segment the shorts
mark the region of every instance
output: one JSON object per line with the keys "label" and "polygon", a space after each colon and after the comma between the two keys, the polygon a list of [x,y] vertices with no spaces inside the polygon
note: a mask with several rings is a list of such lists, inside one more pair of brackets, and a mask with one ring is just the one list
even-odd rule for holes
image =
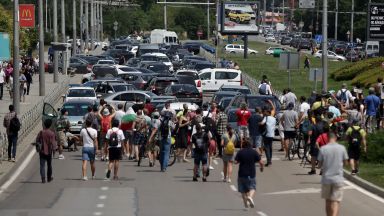
{"label": "shorts", "polygon": [[117,160],[121,160],[122,158],[122,154],[121,147],[110,147],[109,150],[109,159],[110,161]]}
{"label": "shorts", "polygon": [[262,136],[253,136],[252,138],[252,142],[253,148],[261,148],[262,146],[262,140],[263,140]]}
{"label": "shorts", "polygon": [[284,137],[285,141],[287,139],[292,139],[296,138],[296,131],[284,131]]}
{"label": "shorts", "polygon": [[319,153],[319,150],[315,144],[311,144],[310,149],[310,155],[313,157],[317,157]]}
{"label": "shorts", "polygon": [[199,166],[201,162],[202,166],[207,165],[208,159],[207,153],[194,153],[194,164]]}
{"label": "shorts", "polygon": [[322,184],[321,193],[321,197],[324,199],[334,201],[338,201],[338,202],[342,201],[343,197],[343,188],[344,184],[342,183],[337,183],[335,184]]}
{"label": "shorts", "polygon": [[348,149],[348,153],[349,159],[353,159],[358,161],[360,159],[361,151],[360,147],[349,147]]}
{"label": "shorts", "polygon": [[87,161],[95,161],[95,148],[91,147],[83,147],[82,150],[82,160]]}
{"label": "shorts", "polygon": [[249,131],[247,126],[238,126],[239,136],[245,138],[249,138]]}
{"label": "shorts", "polygon": [[281,139],[284,139],[284,130],[280,129],[278,129],[278,132]]}
{"label": "shorts", "polygon": [[234,155],[230,155],[223,153],[222,158],[223,162],[233,162],[234,160]]}
{"label": "shorts", "polygon": [[153,141],[149,142],[146,148],[147,151],[154,152],[159,152],[160,150],[160,149],[157,143],[158,143],[158,140],[154,139]]}
{"label": "shorts", "polygon": [[57,134],[58,142],[57,142],[59,146],[64,146],[66,145],[67,147],[68,143],[67,145],[67,140],[66,135],[64,131],[58,131]]}
{"label": "shorts", "polygon": [[146,145],[146,140],[147,140],[145,135],[143,133],[139,132],[135,132],[134,135],[134,143],[132,144],[141,146],[143,145]]}
{"label": "shorts", "polygon": [[134,141],[134,138],[133,131],[128,131],[124,130],[123,132],[125,139],[126,140],[128,144],[133,145]]}
{"label": "shorts", "polygon": [[247,193],[251,190],[256,190],[256,180],[255,178],[245,177],[239,177],[238,180],[238,191],[241,193]]}

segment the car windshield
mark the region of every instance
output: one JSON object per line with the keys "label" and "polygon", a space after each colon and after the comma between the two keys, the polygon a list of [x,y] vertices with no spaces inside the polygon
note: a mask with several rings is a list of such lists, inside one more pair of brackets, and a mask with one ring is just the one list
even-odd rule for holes
{"label": "car windshield", "polygon": [[170,81],[166,80],[159,80],[156,82],[156,86],[159,87],[164,87],[164,88],[170,85],[176,84],[178,81],[174,80],[168,80]]}
{"label": "car windshield", "polygon": [[222,107],[226,108],[227,107],[229,106],[229,102],[230,103],[232,98],[222,98],[224,99],[220,100],[219,106]]}
{"label": "car windshield", "polygon": [[127,67],[120,67],[119,70],[126,72],[135,72],[137,71],[133,68]]}
{"label": "car windshield", "polygon": [[232,94],[217,94],[219,95],[214,95],[213,100],[214,102],[218,103],[222,98],[227,97],[231,97],[234,95]]}
{"label": "car windshield", "polygon": [[246,89],[232,88],[223,88],[219,90],[223,91],[238,92],[239,92],[243,94],[251,94],[251,93],[250,89]]}
{"label": "car windshield", "polygon": [[171,88],[171,92],[174,93],[197,93],[197,94],[199,93],[196,87],[195,87],[191,85],[172,85]]}
{"label": "car windshield", "polygon": [[198,80],[199,78],[198,74],[195,72],[186,71],[184,72],[178,72],[177,75],[183,75],[192,77],[194,80]]}
{"label": "car windshield", "polygon": [[69,90],[67,97],[95,97],[95,93],[93,89],[73,89]]}
{"label": "car windshield", "polygon": [[136,88],[132,85],[114,85],[113,88],[115,92],[119,92],[131,90],[135,90]]}
{"label": "car windshield", "polygon": [[162,62],[170,62],[169,58],[165,56],[161,56],[157,58],[159,59],[158,60]]}
{"label": "car windshield", "polygon": [[67,110],[68,114],[68,116],[83,116],[87,113],[87,109],[90,104],[65,104],[62,108]]}
{"label": "car windshield", "polygon": [[141,56],[141,61],[158,61],[158,57],[154,56],[149,56],[151,55],[147,56]]}
{"label": "car windshield", "polygon": [[232,110],[228,112],[228,122],[236,122],[237,121],[236,110]]}

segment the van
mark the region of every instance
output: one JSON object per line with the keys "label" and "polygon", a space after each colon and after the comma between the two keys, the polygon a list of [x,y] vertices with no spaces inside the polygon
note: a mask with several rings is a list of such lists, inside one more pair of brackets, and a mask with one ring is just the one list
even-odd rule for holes
{"label": "van", "polygon": [[378,55],[379,51],[379,41],[367,41],[365,44],[365,48],[366,56],[371,57],[375,55]]}
{"label": "van", "polygon": [[216,68],[212,69],[208,68],[200,71],[199,76],[201,80],[203,91],[218,91],[222,85],[236,85],[241,86],[242,84],[242,78],[241,71],[239,70],[232,69]]}
{"label": "van", "polygon": [[177,34],[173,31],[169,31],[162,29],[154,29],[153,31],[152,29],[150,36],[150,40],[151,44],[165,44],[163,43],[170,44],[178,44],[178,38]]}

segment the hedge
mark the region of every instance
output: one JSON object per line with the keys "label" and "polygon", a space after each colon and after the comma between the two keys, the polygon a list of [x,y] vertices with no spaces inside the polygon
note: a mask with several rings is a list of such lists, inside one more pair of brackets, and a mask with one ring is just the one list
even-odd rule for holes
{"label": "hedge", "polygon": [[378,133],[368,135],[367,140],[367,153],[363,155],[363,160],[367,162],[378,163],[383,164],[384,162],[384,144],[383,146],[384,140],[384,133],[382,132],[376,132]]}
{"label": "hedge", "polygon": [[360,83],[362,87],[363,87],[367,88],[372,86],[373,84],[377,83],[377,80],[379,77],[384,78],[384,69],[381,67],[377,67],[364,72],[359,74],[352,80],[352,84],[355,84]]}
{"label": "hedge", "polygon": [[381,58],[373,58],[354,63],[350,65],[344,67],[337,70],[331,74],[331,78],[332,78],[337,81],[347,80],[351,80],[355,78],[358,75],[366,72],[377,67],[381,67],[382,62],[384,62],[384,57],[379,57]]}

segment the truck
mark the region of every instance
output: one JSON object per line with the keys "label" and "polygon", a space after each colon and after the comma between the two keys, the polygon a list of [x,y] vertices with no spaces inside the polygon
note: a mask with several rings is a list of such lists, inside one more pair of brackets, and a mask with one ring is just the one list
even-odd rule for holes
{"label": "truck", "polygon": [[178,38],[177,34],[173,31],[169,31],[162,29],[155,29],[151,31],[150,38],[150,43],[153,44],[178,44],[179,41]]}

